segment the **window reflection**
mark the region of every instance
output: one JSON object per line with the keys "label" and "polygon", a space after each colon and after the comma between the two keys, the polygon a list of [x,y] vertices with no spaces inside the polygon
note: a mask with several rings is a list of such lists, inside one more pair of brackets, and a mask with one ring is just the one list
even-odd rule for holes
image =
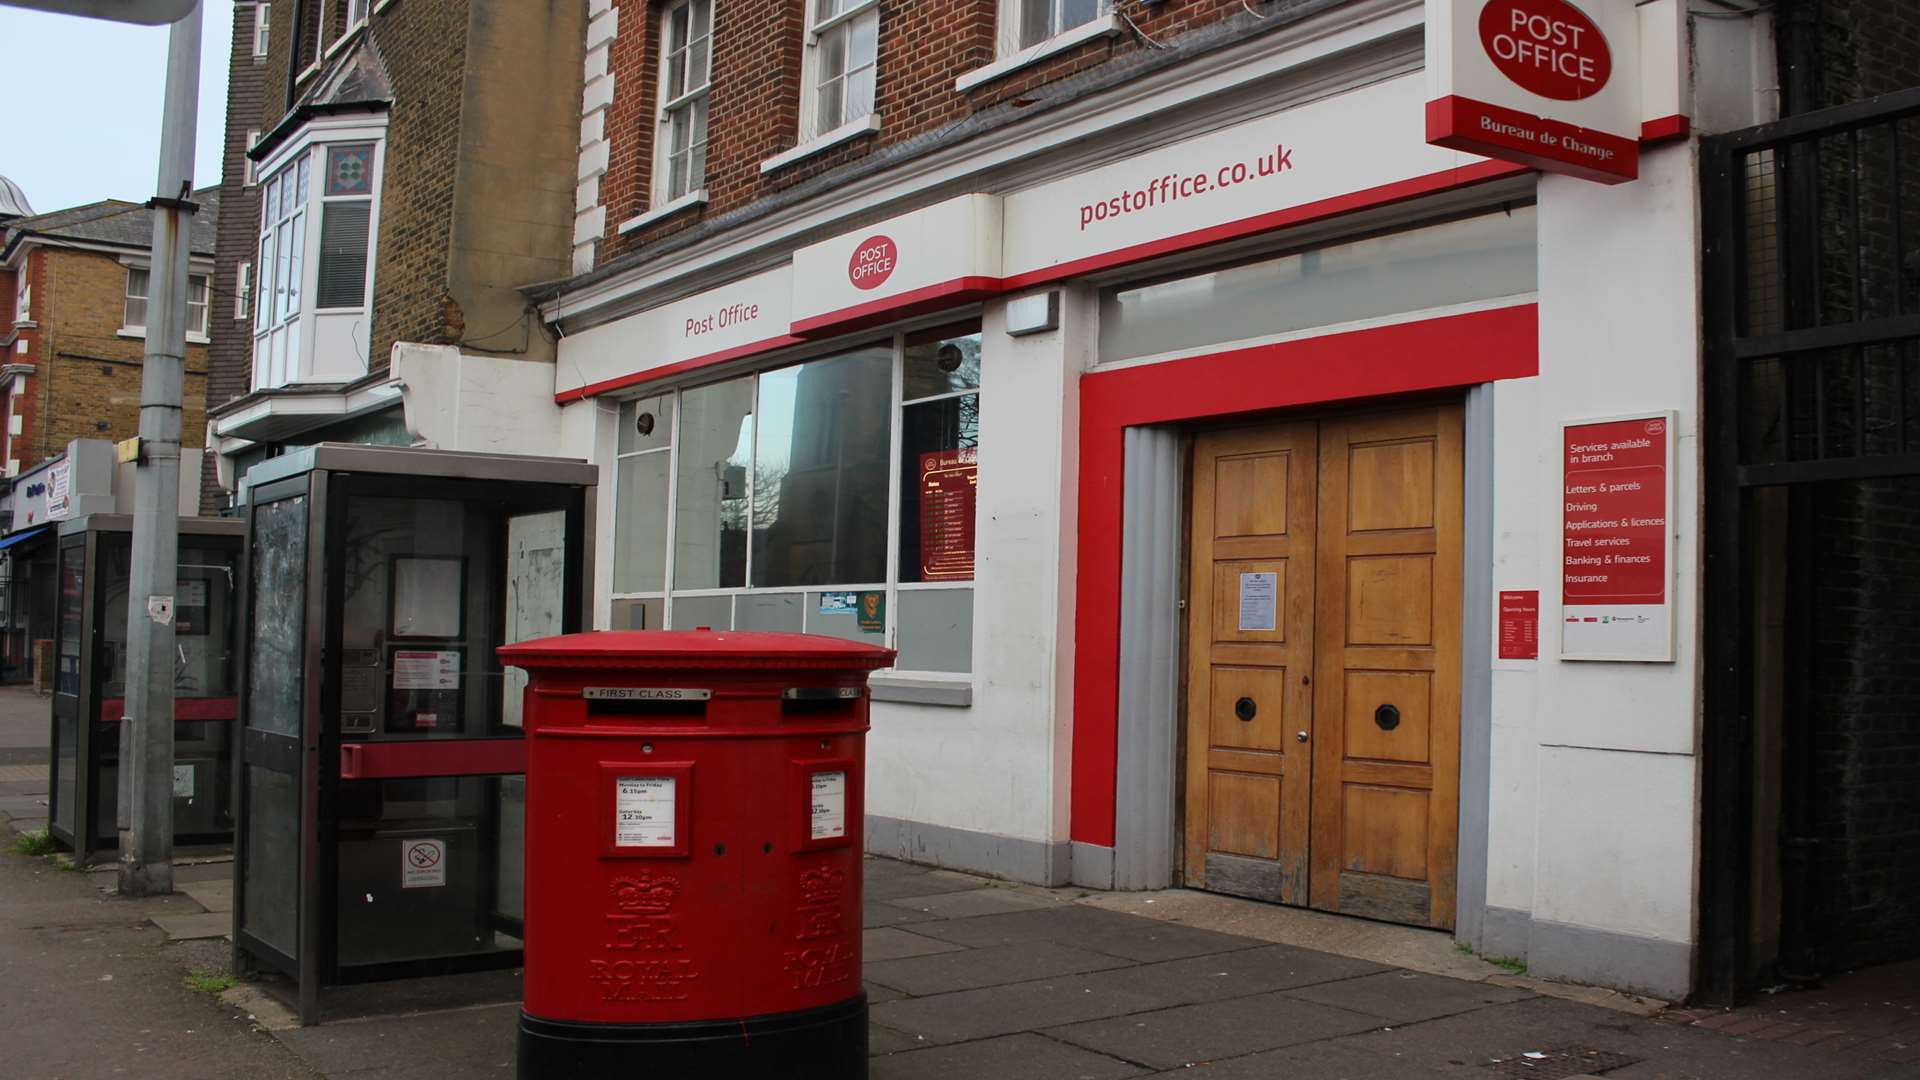
{"label": "window reflection", "polygon": [[681,396],[681,442],[677,472],[674,588],[681,589],[737,587],[745,584],[747,512],[747,474],[752,452],[753,380],[749,377],[687,391]]}
{"label": "window reflection", "polygon": [[880,582],[886,577],[892,349],[877,346],[765,374],[760,377],[760,421],[754,471],[753,583],[756,587]]}

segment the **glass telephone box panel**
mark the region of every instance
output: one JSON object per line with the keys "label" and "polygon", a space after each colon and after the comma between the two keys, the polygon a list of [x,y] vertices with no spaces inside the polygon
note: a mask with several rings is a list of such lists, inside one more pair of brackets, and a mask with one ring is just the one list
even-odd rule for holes
{"label": "glass telephone box panel", "polygon": [[241,482],[248,508],[242,810],[236,858],[239,963],[276,967],[296,980],[303,1022],[320,1018],[324,990],[367,981],[514,966],[521,960],[526,786],[522,715],[524,677],[500,664],[496,651],[506,643],[580,630],[588,604],[595,467],[583,461],[324,442],[260,461]]}
{"label": "glass telephone box panel", "polygon": [[[525,673],[500,667],[493,651],[502,644],[565,632],[567,514],[563,509],[510,514],[502,501],[350,494],[345,498],[337,731],[342,744],[518,739]],[[336,800],[338,963],[343,967],[439,959],[518,950],[523,899],[525,777],[512,774],[341,779]]]}

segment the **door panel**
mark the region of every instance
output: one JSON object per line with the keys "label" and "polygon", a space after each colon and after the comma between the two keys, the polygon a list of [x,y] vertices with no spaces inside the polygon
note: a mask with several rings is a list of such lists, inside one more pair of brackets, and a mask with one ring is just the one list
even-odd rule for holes
{"label": "door panel", "polygon": [[1320,424],[1320,469],[1316,550],[1319,587],[1315,629],[1314,774],[1311,850],[1311,904],[1316,907],[1439,927],[1453,925],[1457,802],[1461,522],[1461,421],[1458,406],[1434,406],[1385,414],[1331,419]]}
{"label": "door panel", "polygon": [[1311,725],[1316,429],[1310,422],[1199,436],[1195,446],[1189,594],[1185,857],[1185,880],[1217,891],[1305,904],[1310,776],[1307,748],[1294,737]]}

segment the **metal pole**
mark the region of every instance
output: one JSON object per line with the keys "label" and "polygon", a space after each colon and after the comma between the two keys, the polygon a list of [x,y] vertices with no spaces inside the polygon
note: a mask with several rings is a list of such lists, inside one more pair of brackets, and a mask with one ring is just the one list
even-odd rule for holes
{"label": "metal pole", "polygon": [[146,341],[143,368],[127,642],[126,715],[121,726],[121,772],[130,782],[122,784],[119,885],[122,895],[142,896],[172,893],[175,650],[174,601],[177,554],[180,447],[190,251],[192,177],[201,46],[202,5],[198,3],[170,32],[156,197],[150,203],[154,213]]}

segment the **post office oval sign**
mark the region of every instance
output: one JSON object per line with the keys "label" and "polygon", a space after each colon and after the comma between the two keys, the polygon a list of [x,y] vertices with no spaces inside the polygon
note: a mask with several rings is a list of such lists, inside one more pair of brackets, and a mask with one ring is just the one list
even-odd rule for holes
{"label": "post office oval sign", "polygon": [[1603,33],[1585,13],[1567,0],[1489,0],[1480,15],[1479,30],[1483,47],[1495,67],[1514,83],[1536,95],[1555,100],[1569,101],[1589,98],[1603,90],[1612,76],[1613,56]]}

